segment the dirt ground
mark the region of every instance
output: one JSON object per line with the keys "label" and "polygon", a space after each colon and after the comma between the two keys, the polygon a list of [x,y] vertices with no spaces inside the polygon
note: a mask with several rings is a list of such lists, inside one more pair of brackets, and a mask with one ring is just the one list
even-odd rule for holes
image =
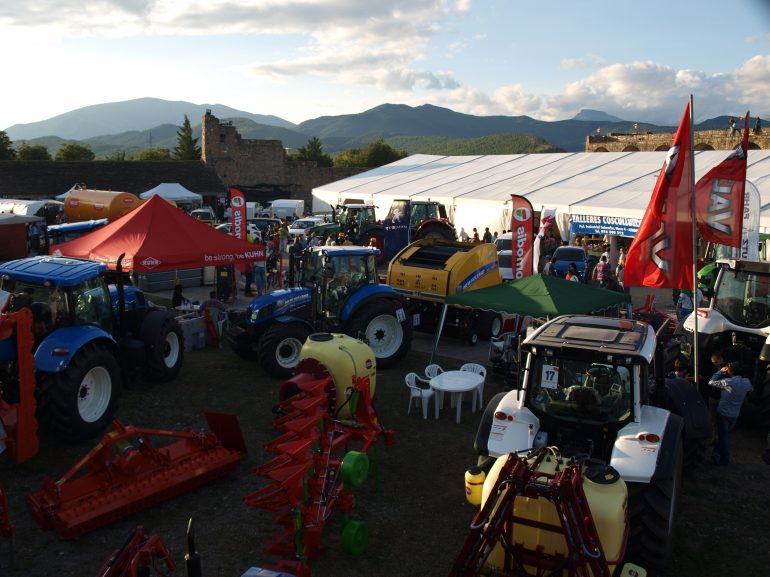
{"label": "dirt ground", "polygon": [[[65,543],[52,532],[39,529],[24,506],[24,495],[38,490],[46,477],[58,478],[95,444],[65,445],[44,434],[39,455],[23,465],[0,464],[0,480],[9,492],[11,519],[17,527],[15,566],[9,569],[7,555],[0,556],[0,576],[92,576],[138,524],[161,536],[176,561],[182,566],[187,519],[194,518],[197,544],[205,576],[238,577],[249,567],[269,563],[260,550],[272,530],[269,513],[244,506],[242,498],[263,485],[252,469],[267,459],[261,444],[277,436],[271,424],[280,381],[268,377],[254,364],[241,360],[227,348],[209,348],[187,353],[181,374],[175,381],[160,386],[140,381],[124,392],[117,417],[126,424],[173,429],[205,428],[204,410],[237,413],[249,447],[249,454],[233,475]],[[455,423],[454,411],[445,408],[438,420],[423,420],[418,409],[407,415],[408,394],[402,376],[411,369],[421,372],[428,359],[424,354],[412,351],[400,367],[379,372],[375,402],[382,424],[395,430],[395,444],[389,451],[379,442],[375,469],[363,489],[357,492],[353,518],[369,523],[369,545],[362,557],[352,558],[340,549],[340,524],[336,516],[323,535],[325,550],[312,567],[316,577],[365,575],[369,577],[446,576],[467,532],[474,510],[465,500],[463,481],[464,468],[475,462],[473,442],[480,415],[465,407],[461,424]],[[666,574],[672,577],[763,574],[770,565],[770,491],[770,468],[760,460],[767,431],[740,429],[734,434],[735,463],[729,467],[702,466],[688,474],[683,490],[674,557]],[[485,391],[486,401],[503,388],[501,381],[490,375]],[[440,358],[443,368],[458,368],[460,359]],[[185,575],[183,567],[174,574]]]}

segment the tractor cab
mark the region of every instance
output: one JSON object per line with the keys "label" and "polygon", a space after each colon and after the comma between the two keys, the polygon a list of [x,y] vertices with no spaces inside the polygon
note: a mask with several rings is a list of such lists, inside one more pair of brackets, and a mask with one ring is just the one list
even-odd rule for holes
{"label": "tractor cab", "polygon": [[345,204],[336,206],[336,220],[339,226],[339,230],[352,240],[359,239],[360,235],[377,224],[375,213],[375,207],[372,205],[360,204]]}
{"label": "tractor cab", "polygon": [[57,329],[69,326],[92,324],[110,332],[114,318],[109,290],[101,275],[93,276],[84,275],[73,282],[55,284],[42,276],[37,279],[34,273],[16,277],[4,276],[0,279],[0,288],[12,294],[10,305],[11,311],[17,311],[25,307],[29,308],[33,316],[32,330],[37,344],[47,335]]}
{"label": "tractor cab", "polygon": [[317,299],[315,309],[317,314],[332,318],[339,317],[343,307],[350,297],[362,287],[372,284],[378,284],[377,270],[375,259],[378,253],[376,249],[365,247],[316,247],[306,255],[302,272],[302,286],[314,289]]}
{"label": "tractor cab", "polygon": [[770,266],[766,263],[751,263],[746,260],[739,265],[732,264],[724,264],[718,280],[718,287],[714,295],[713,308],[720,312],[730,322],[736,325],[752,329],[761,329],[770,326]]}

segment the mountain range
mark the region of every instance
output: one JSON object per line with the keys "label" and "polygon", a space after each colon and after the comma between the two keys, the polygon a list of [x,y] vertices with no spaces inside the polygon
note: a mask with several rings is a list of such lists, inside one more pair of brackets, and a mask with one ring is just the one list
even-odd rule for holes
{"label": "mountain range", "polygon": [[[76,141],[90,146],[98,156],[106,156],[119,150],[131,155],[148,146],[170,148],[176,146],[178,129],[186,115],[193,125],[193,134],[200,134],[200,124],[195,124],[208,110],[219,119],[231,121],[244,139],[276,139],[292,150],[304,146],[310,137],[320,137],[326,152],[334,153],[351,148],[361,148],[373,140],[381,138],[389,143],[398,143],[410,153],[435,151],[436,140],[443,142],[467,139],[483,139],[497,135],[530,135],[528,143],[540,151],[580,151],[584,149],[586,136],[600,129],[602,133],[642,131],[659,132],[673,132],[676,127],[630,122],[597,110],[583,109],[572,119],[549,122],[537,120],[527,116],[475,116],[432,105],[411,106],[399,104],[384,104],[361,113],[321,117],[294,124],[276,116],[250,113],[219,104],[197,104],[153,98],[142,98],[126,101],[92,105],[37,122],[10,126],[5,131],[13,143],[44,144],[52,154],[65,142]],[[698,124],[697,129],[727,128],[727,117],[723,116]]]}

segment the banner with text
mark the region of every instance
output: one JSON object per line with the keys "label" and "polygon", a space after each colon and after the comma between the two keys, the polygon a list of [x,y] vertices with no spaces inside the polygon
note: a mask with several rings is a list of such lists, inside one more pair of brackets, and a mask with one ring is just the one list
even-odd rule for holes
{"label": "banner with text", "polygon": [[582,234],[603,235],[627,237],[633,238],[636,234],[642,219],[606,216],[588,215],[581,215],[570,215],[570,231],[576,234]]}
{"label": "banner with text", "polygon": [[534,213],[531,203],[526,198],[516,195],[512,195],[511,220],[512,246],[512,271],[514,280],[533,275],[533,251],[534,229]]}

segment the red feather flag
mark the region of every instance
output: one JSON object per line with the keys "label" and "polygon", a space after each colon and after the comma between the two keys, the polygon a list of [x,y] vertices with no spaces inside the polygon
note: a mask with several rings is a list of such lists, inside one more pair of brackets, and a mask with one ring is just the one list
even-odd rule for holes
{"label": "red feather flag", "polygon": [[748,144],[749,136],[749,114],[747,111],[742,141],[727,158],[704,175],[696,184],[696,222],[697,228],[704,241],[737,247],[741,247]]}
{"label": "red feather flag", "polygon": [[623,282],[627,286],[644,286],[662,288],[692,289],[693,245],[691,197],[692,193],[692,134],[689,102],[657,181],[649,204],[637,233],[628,251]]}

